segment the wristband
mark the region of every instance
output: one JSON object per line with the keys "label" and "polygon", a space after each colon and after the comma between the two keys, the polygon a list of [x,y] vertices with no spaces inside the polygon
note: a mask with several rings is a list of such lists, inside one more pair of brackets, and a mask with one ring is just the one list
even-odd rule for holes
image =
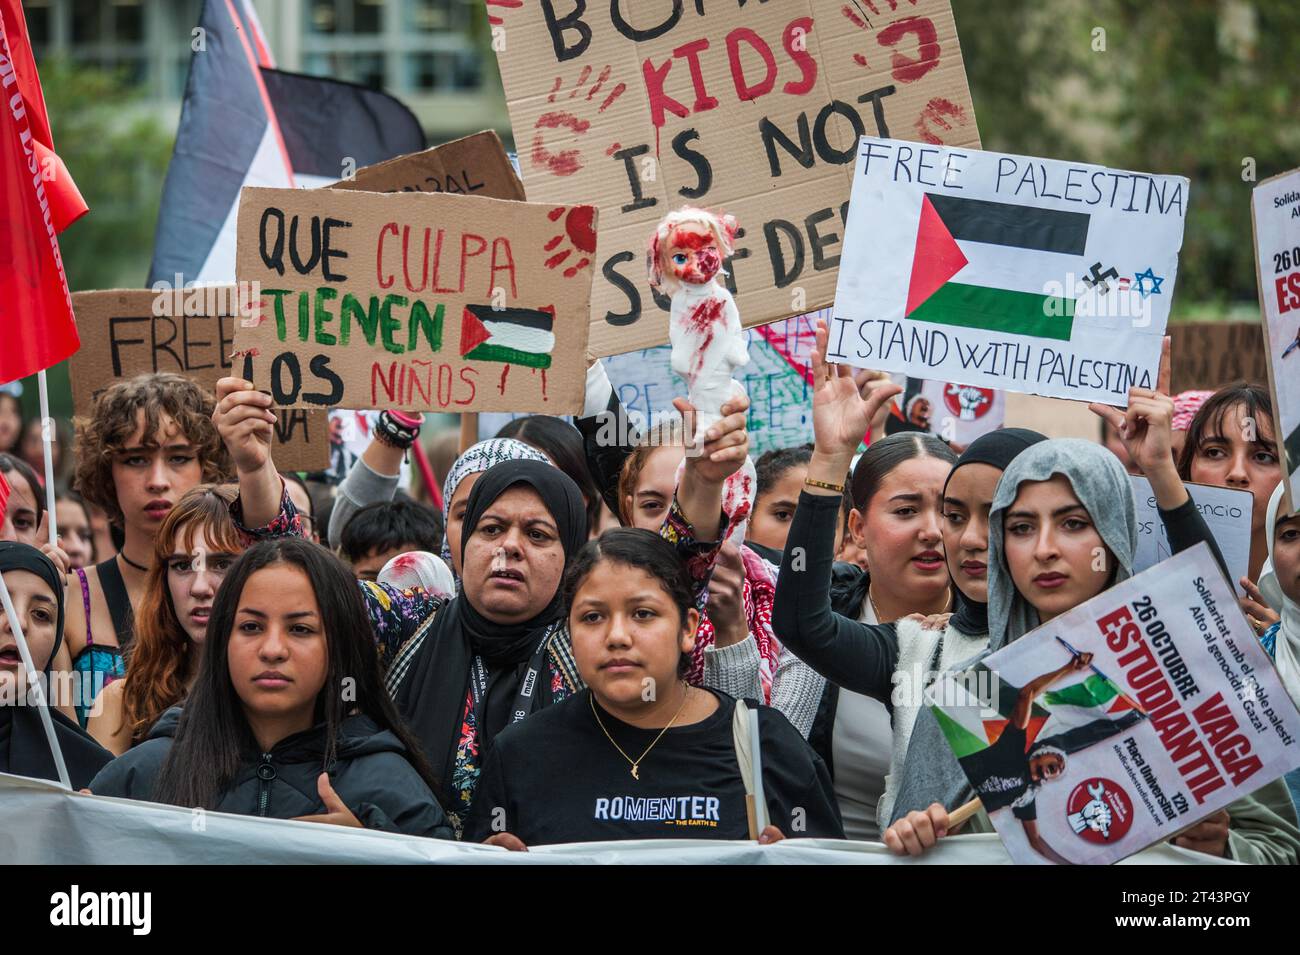
{"label": "wristband", "polygon": [[396,412],[382,410],[379,415],[372,432],[372,437],[377,441],[403,451],[407,450],[419,436],[421,419]]}
{"label": "wristband", "polygon": [[835,484],[814,479],[809,478],[805,478],[804,484],[809,486],[836,492],[842,494],[845,490],[845,484]]}

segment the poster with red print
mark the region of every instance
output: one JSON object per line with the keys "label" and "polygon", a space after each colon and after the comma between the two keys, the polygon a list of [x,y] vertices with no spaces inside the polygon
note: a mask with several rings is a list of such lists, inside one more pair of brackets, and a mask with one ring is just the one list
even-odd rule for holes
{"label": "poster with red print", "polygon": [[826,308],[834,299],[857,143],[862,134],[973,148],[981,145],[949,0],[612,0],[488,0],[488,11],[528,198],[533,202],[591,203],[600,210],[591,311],[590,352],[604,357],[666,343],[670,299],[647,283],[647,237],[663,214],[686,203],[731,213],[739,223],[734,254],[726,260],[727,282],[746,328]]}

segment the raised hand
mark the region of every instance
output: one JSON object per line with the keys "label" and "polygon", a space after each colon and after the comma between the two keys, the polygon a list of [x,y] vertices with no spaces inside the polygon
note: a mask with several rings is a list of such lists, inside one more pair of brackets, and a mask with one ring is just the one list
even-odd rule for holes
{"label": "raised hand", "polygon": [[[47,509],[43,514],[37,530],[38,549],[55,564],[60,573],[66,575],[72,572],[71,559],[59,545],[53,545],[49,543],[49,524],[50,516]],[[61,543],[61,535],[56,539]]]}
{"label": "raised hand", "polygon": [[[700,481],[719,485],[742,467],[749,451],[749,440],[746,428],[746,414],[750,405],[748,397],[740,396],[729,399],[721,408],[722,418],[708,429],[700,454],[687,454],[686,471]],[[685,398],[676,398],[673,403],[675,408],[682,413],[684,421],[692,421],[695,409]]]}
{"label": "raised hand", "polygon": [[1170,394],[1170,337],[1163,338],[1159,375],[1156,389],[1130,388],[1128,409],[1123,410],[1099,403],[1090,403],[1089,409],[1110,423],[1124,444],[1130,459],[1150,482],[1158,506],[1164,510],[1172,510],[1183,505],[1189,497],[1177,473],[1172,450],[1172,423],[1174,404]]}
{"label": "raised hand", "polygon": [[813,394],[813,419],[816,450],[828,454],[851,456],[882,407],[894,396],[902,392],[902,388],[886,378],[855,377],[854,370],[845,365],[830,365],[825,360],[828,343],[828,330],[824,322],[819,321],[815,333],[815,345],[811,357],[814,389]]}
{"label": "raised hand", "polygon": [[219,380],[216,387],[217,402],[213,415],[213,421],[233,459],[238,473],[245,474],[258,471],[270,461],[275,415],[271,410],[272,400],[270,396],[254,389],[252,383],[240,378],[227,377]]}
{"label": "raised hand", "polygon": [[749,634],[743,603],[744,567],[743,559],[736,545],[728,541],[721,546],[708,586],[708,614],[714,628],[716,646],[723,647],[741,643]]}

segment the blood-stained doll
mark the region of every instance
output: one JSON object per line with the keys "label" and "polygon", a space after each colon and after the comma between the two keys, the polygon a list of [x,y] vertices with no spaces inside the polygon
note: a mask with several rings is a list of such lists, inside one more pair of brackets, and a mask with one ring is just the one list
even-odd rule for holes
{"label": "blood-stained doll", "polygon": [[659,224],[649,246],[648,267],[650,284],[671,294],[670,334],[672,370],[687,382],[688,399],[697,412],[693,446],[702,445],[704,432],[721,418],[720,409],[728,399],[745,394],[743,386],[731,376],[749,360],[746,337],[734,299],[721,280],[723,260],[732,253],[736,226],[735,218],[692,207],[684,207],[666,215]]}

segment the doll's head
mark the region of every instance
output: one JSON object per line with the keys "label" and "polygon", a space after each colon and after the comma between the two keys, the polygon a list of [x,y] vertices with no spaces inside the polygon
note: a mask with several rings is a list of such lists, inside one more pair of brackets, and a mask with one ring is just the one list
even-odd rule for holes
{"label": "doll's head", "polygon": [[703,285],[712,282],[721,273],[723,260],[732,254],[737,225],[734,217],[693,207],[683,207],[668,214],[660,221],[652,238],[647,258],[650,286],[672,293],[682,284]]}

